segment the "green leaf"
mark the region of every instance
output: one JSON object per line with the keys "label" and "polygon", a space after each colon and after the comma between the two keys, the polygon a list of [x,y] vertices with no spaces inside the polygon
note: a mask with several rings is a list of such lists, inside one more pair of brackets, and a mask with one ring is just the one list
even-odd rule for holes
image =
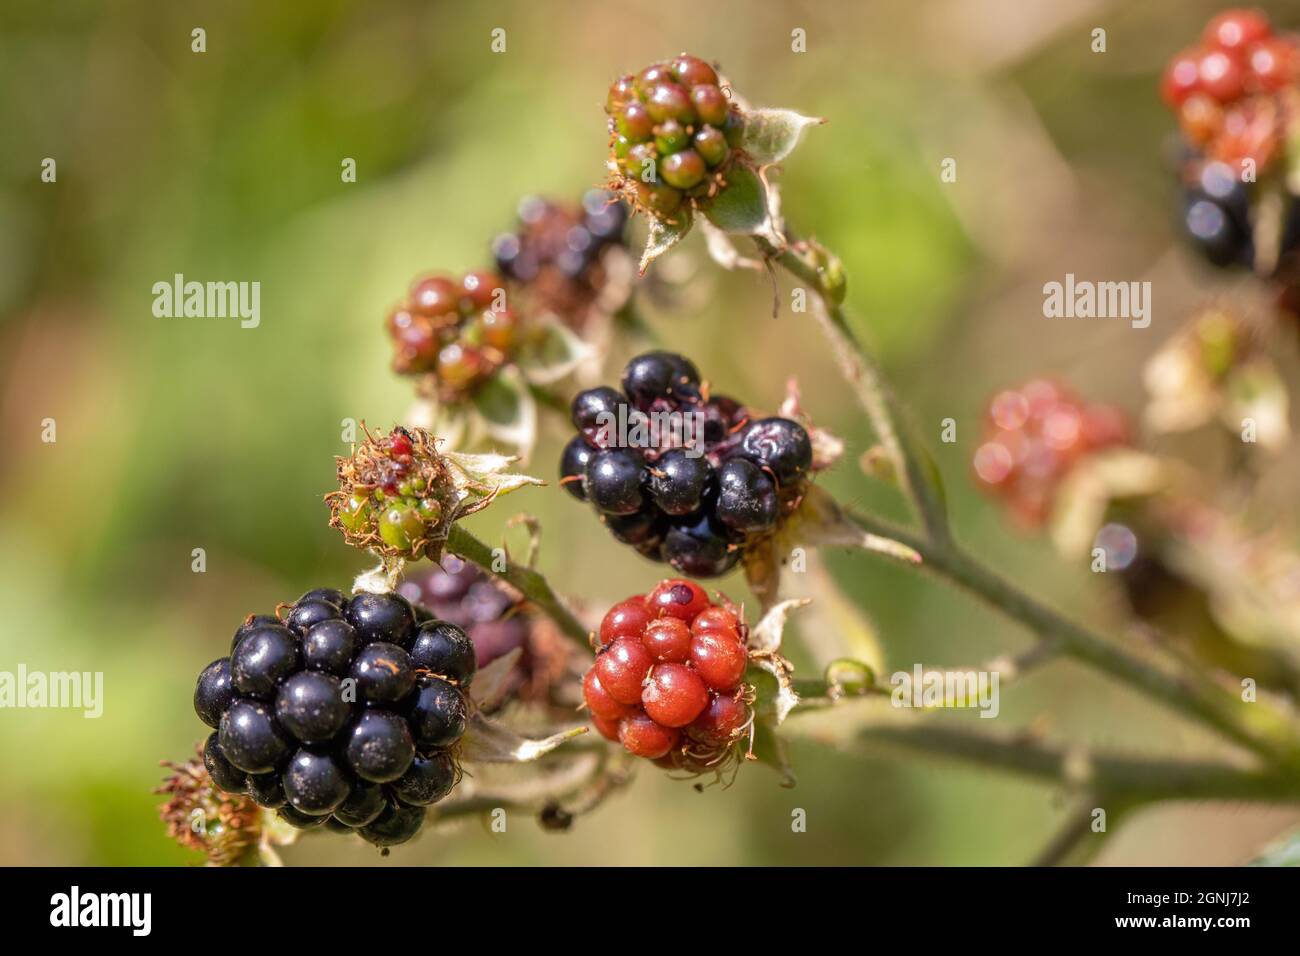
{"label": "green leaf", "polygon": [[805,129],[825,123],[825,118],[809,117],[786,109],[756,109],[746,113],[745,124],[741,146],[760,167],[780,162],[793,152],[800,140]]}
{"label": "green leaf", "polygon": [[670,222],[653,217],[649,221],[649,228],[646,245],[643,251],[639,266],[640,275],[644,275],[652,262],[682,240],[691,231],[692,219],[689,211],[683,210],[678,213],[680,221]]}
{"label": "green leaf", "polygon": [[757,761],[774,769],[781,776],[780,785],[786,788],[793,788],[797,782],[789,757],[786,742],[769,722],[763,720],[755,721],[752,752]]}

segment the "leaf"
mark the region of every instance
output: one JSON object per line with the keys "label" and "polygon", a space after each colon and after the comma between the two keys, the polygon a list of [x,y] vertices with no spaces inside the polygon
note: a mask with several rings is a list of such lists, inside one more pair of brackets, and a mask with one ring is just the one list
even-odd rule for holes
{"label": "leaf", "polygon": [[494,763],[513,763],[534,761],[556,749],[565,742],[588,732],[587,726],[577,726],[540,739],[523,737],[506,727],[491,720],[479,713],[475,713],[470,719],[467,729],[460,742],[460,756],[465,762]]}
{"label": "leaf", "polygon": [[455,482],[463,497],[456,517],[471,513],[495,497],[528,485],[544,485],[543,480],[523,474],[505,471],[507,467],[517,461],[516,457],[492,453],[484,454],[474,454],[457,452],[446,452],[443,457],[456,469]]}
{"label": "leaf", "polygon": [[750,631],[748,643],[751,651],[761,654],[772,654],[780,650],[786,622],[791,611],[806,606],[811,603],[807,598],[784,600],[770,608],[763,617]]}
{"label": "leaf", "polygon": [[470,697],[480,710],[490,710],[499,704],[510,691],[514,669],[523,651],[522,647],[517,647],[501,657],[497,658],[478,670],[471,685]]}
{"label": "leaf", "polygon": [[757,761],[774,769],[781,776],[780,785],[785,788],[793,788],[797,782],[789,757],[786,743],[770,723],[763,721],[755,721],[752,752]]}
{"label": "leaf", "polygon": [[596,350],[566,326],[556,320],[549,320],[542,325],[539,338],[519,356],[518,365],[527,381],[537,385],[548,385],[567,377],[580,365],[592,356]]}
{"label": "leaf", "polygon": [[804,131],[810,127],[825,124],[825,118],[809,117],[787,109],[756,109],[746,113],[741,146],[758,165],[764,166],[780,162],[790,155],[798,145]]}
{"label": "leaf", "polygon": [[665,253],[684,238],[690,231],[692,224],[692,217],[688,211],[683,210],[677,214],[681,217],[679,222],[669,222],[652,216],[649,220],[649,228],[646,245],[643,251],[639,266],[639,274],[644,275],[652,262]]}
{"label": "leaf", "polygon": [[727,185],[702,209],[709,221],[725,233],[760,236],[777,248],[785,244],[774,210],[772,190],[751,168],[737,164],[726,173]]}
{"label": "leaf", "polygon": [[777,603],[768,609],[761,620],[750,631],[748,638],[752,667],[767,673],[770,679],[753,672],[757,694],[756,707],[760,712],[769,714],[773,725],[780,725],[799,702],[799,697],[793,686],[791,665],[780,653],[785,625],[791,611],[809,604],[808,599],[792,599]]}

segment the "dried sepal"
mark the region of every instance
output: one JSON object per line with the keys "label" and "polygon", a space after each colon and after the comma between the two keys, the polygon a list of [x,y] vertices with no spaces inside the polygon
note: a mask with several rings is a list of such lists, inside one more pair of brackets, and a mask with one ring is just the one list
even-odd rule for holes
{"label": "dried sepal", "polygon": [[179,763],[163,761],[161,765],[172,772],[154,792],[166,795],[168,799],[160,806],[160,817],[166,825],[168,836],[185,848],[203,853],[209,866],[280,865],[272,844],[274,835],[265,824],[266,815],[249,797],[224,793],[215,786],[203,764],[200,746],[196,747],[201,756]]}
{"label": "dried sepal", "polygon": [[517,763],[534,761],[556,749],[569,740],[587,733],[589,728],[582,726],[572,727],[541,738],[526,737],[488,718],[480,712],[471,716],[465,733],[460,742],[460,758],[467,763]]}

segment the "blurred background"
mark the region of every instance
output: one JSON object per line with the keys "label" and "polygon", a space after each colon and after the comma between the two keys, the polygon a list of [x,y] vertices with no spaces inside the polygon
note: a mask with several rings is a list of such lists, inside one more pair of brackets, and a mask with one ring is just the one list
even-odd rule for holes
{"label": "blurred background", "polygon": [[[984,404],[993,390],[1039,373],[1057,374],[1091,398],[1141,408],[1140,366],[1198,302],[1226,291],[1249,303],[1252,286],[1212,274],[1177,244],[1165,143],[1175,124],[1156,98],[1158,72],[1218,8],[1207,2],[905,2],[452,4],[410,2],[44,3],[9,0],[0,15],[0,416],[7,444],[0,460],[0,669],[104,671],[105,713],[0,710],[0,864],[189,864],[198,858],[168,841],[156,814],[160,759],[184,760],[207,733],[190,706],[194,679],[243,619],[318,585],[343,586],[368,563],[325,524],[344,417],[388,427],[407,412],[412,387],[391,373],[383,317],[418,271],[487,265],[489,239],[513,224],[516,201],[529,192],[570,199],[603,180],[605,87],[617,74],[684,50],[715,60],[749,101],[827,117],[780,174],[790,225],[838,251],[849,270],[849,302],[925,431],[945,478],[959,537],[1009,578],[1105,626],[1115,603],[1091,574],[1061,562],[1043,540],[1017,534],[972,486],[968,469]],[[912,757],[840,747],[824,718],[791,731],[798,788],[783,790],[767,767],[747,767],[730,789],[696,790],[644,768],[635,783],[560,836],[526,824],[495,835],[473,822],[426,834],[389,858],[407,864],[1016,864],[1030,859],[1060,821],[1065,803],[1053,788]],[[772,316],[766,279],[718,271],[695,236],[665,266],[697,275],[679,309],[645,308],[652,327],[726,391],[772,408],[796,375],[809,413],[848,441],[846,461],[823,481],[840,498],[901,520],[901,502],[854,466],[872,437],[806,315]],[[873,621],[885,674],[924,661],[965,666],[1025,644],[1027,635],[941,585],[859,554],[827,555],[842,592]],[[1218,745],[1143,700],[1060,663],[1005,691],[997,730],[1027,725],[1107,746],[1208,757]],[[537,514],[544,528],[540,565],[556,588],[594,612],[655,583],[660,571],[610,539],[588,510],[551,486],[521,491],[472,521],[488,541],[515,510]],[[1109,864],[1240,863],[1297,820],[1296,812],[1228,805],[1158,806],[1128,820],[1098,859]],[[1143,331],[1122,322],[1046,323],[1041,286],[1065,276],[1154,281],[1154,323]],[[261,282],[261,327],[241,330],[233,320],[154,318],[152,284],[173,277]],[[286,863],[379,864],[374,848],[330,835],[309,835],[284,851]],[[551,480],[568,423],[547,419],[529,471]],[[796,663],[812,668],[828,636],[796,631],[789,645]],[[1300,4],[1267,3],[1279,27],[1300,27]],[[640,343],[625,341],[610,358],[611,378]],[[958,443],[938,444],[942,418],[958,421]],[[791,833],[791,809],[807,810],[807,833]],[[57,183],[40,181],[43,158],[57,159]],[[339,181],[343,158],[356,159],[357,183]],[[957,182],[939,181],[944,158],[957,158]],[[807,53],[791,53],[792,29],[806,30]],[[206,29],[206,53],[190,52],[193,28]],[[489,50],[494,27],[506,29],[506,53]],[[57,443],[40,441],[44,418],[57,421]],[[1091,52],[1093,28],[1106,29],[1106,53]],[[191,549],[202,547],[207,571],[191,572]],[[747,593],[735,575],[721,584],[737,600]]]}

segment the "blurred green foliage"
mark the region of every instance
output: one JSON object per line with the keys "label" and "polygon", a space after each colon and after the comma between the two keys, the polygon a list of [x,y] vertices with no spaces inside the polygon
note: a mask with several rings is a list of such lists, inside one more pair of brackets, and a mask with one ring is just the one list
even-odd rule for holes
{"label": "blurred green foliage", "polygon": [[[843,256],[862,334],[881,350],[930,435],[941,413],[972,418],[989,386],[1008,375],[962,320],[971,297],[999,282],[939,183],[934,117],[950,94],[987,101],[1035,87],[1045,126],[1082,171],[1147,170],[1120,182],[1148,204],[1161,122],[1150,92],[1160,59],[1204,20],[1169,2],[1142,12],[1102,7],[1126,68],[1117,72],[1076,51],[1086,30],[1030,3],[988,5],[987,19],[1037,23],[1043,37],[1007,64],[983,53],[984,34],[947,46],[931,21],[948,5],[782,4],[684,3],[449,4],[416,2],[186,5],[10,2],[0,12],[0,295],[5,453],[0,463],[0,669],[104,670],[107,701],[99,721],[60,711],[0,711],[0,863],[162,864],[192,859],[167,841],[155,813],[159,759],[184,759],[205,732],[189,706],[193,679],[243,618],[317,585],[344,583],[366,563],[327,528],[321,495],[330,488],[345,416],[387,427],[406,413],[410,386],[390,374],[381,317],[419,270],[478,266],[524,193],[571,197],[603,178],[603,90],[616,73],[681,49],[716,59],[750,100],[828,116],[781,174],[788,218]],[[801,736],[793,742],[800,787],[782,791],[765,768],[746,768],[733,788],[703,793],[650,772],[563,837],[519,825],[505,839],[472,825],[396,850],[395,861],[463,863],[1019,863],[1051,825],[1051,794],[989,775],[837,750]],[[712,381],[760,405],[779,402],[787,376],[800,378],[808,411],[847,439],[849,455],[827,484],[840,497],[901,518],[897,498],[855,470],[872,437],[805,316],[770,317],[770,287],[754,274],[719,275],[694,239],[680,255],[698,259],[700,298],[685,311],[650,310],[656,334],[694,357]],[[866,556],[831,555],[834,577],[878,625],[890,665],[973,662],[1023,639],[958,596]],[[651,584],[656,575],[553,486],[520,493],[473,522],[490,539],[514,508],[537,513],[545,527],[541,564],[556,587],[594,609]],[[967,443],[939,451],[961,535],[1008,573],[1081,609],[1096,603],[1039,543],[1012,538],[966,484]],[[1004,721],[1022,721],[1051,703],[1057,726],[1103,739],[1123,737],[1134,708],[1071,668],[1059,668],[1006,695]],[[153,318],[151,285],[174,276],[261,281],[261,327],[243,331],[231,320]],[[369,847],[310,837],[286,853],[289,862],[378,863]],[[1015,189],[1015,155],[1000,169],[962,168],[965,190]],[[529,471],[551,479],[564,428],[550,421]],[[1146,216],[1144,240],[1157,251],[1169,238],[1159,217]],[[789,53],[791,27],[808,30],[809,54]],[[507,53],[489,53],[489,29],[507,28]],[[58,160],[57,185],[38,181],[43,157]],[[808,810],[808,833],[790,833],[791,808]],[[38,441],[43,418],[57,420],[57,444]],[[339,181],[343,157],[357,160],[358,183]],[[190,30],[205,27],[207,53],[191,53]],[[207,572],[191,573],[191,548],[206,549]],[[614,369],[638,343],[625,342],[610,360]]]}

